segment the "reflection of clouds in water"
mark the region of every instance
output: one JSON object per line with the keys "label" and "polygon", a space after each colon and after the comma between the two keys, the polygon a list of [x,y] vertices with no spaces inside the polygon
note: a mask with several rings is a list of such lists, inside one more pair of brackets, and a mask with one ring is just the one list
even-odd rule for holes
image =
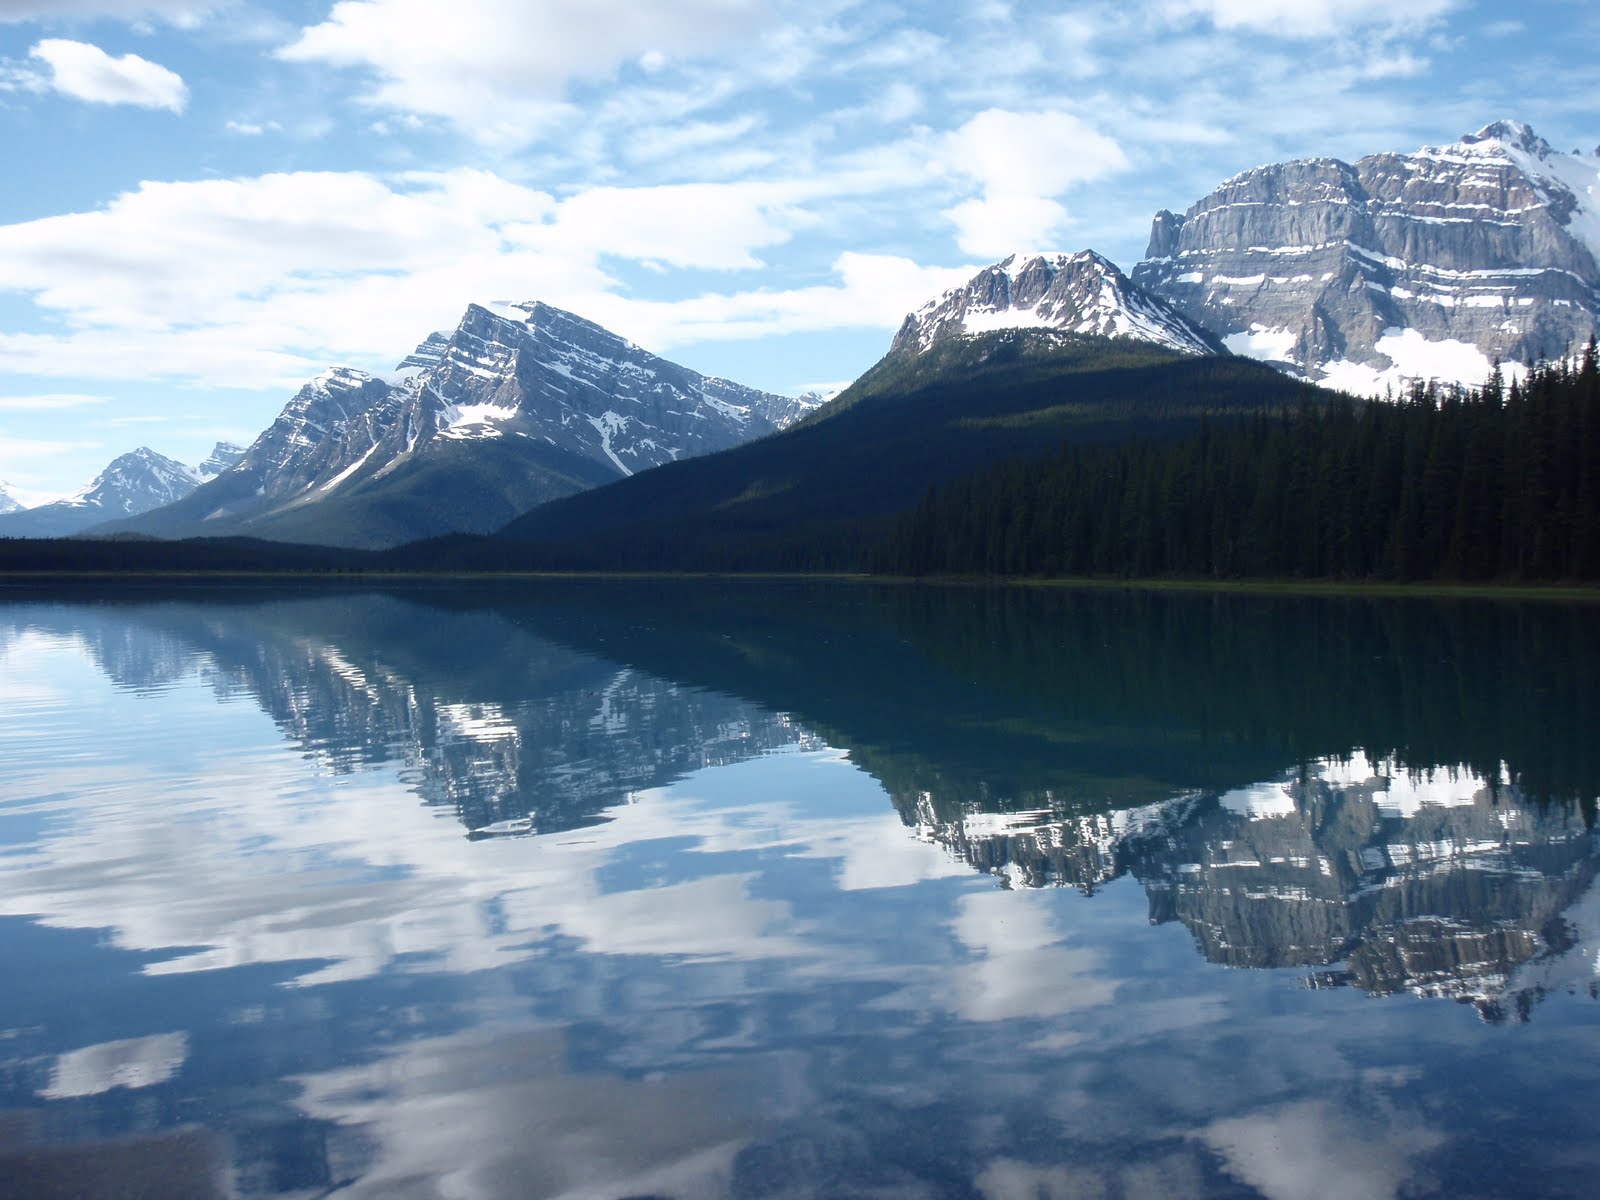
{"label": "reflection of clouds in water", "polygon": [[948,969],[949,1008],[971,1021],[1056,1017],[1110,1003],[1116,988],[1106,978],[1101,956],[1091,950],[1061,945],[1062,935],[1053,924],[1055,905],[1048,893],[991,891],[961,895],[952,929],[973,957]]}
{"label": "reflection of clouds in water", "polygon": [[[1338,1144],[1380,1142],[1383,1150],[1358,1166],[1356,1195],[1395,1196],[1440,1138],[1412,1122],[1365,1118],[1321,1098],[1368,1090],[1367,1081],[1315,1023],[1268,1011],[1243,1037],[1221,1030],[1242,1011],[1217,976],[1166,969],[1195,957],[1179,931],[1141,936],[1143,901],[1130,878],[1088,901],[1065,892],[999,890],[941,847],[910,837],[876,782],[836,752],[787,753],[698,773],[609,811],[604,824],[540,838],[469,842],[453,818],[419,803],[391,767],[335,776],[309,766],[253,707],[202,704],[178,691],[140,697],[135,728],[112,732],[100,762],[87,758],[30,781],[35,806],[52,813],[37,841],[0,858],[0,909],[70,928],[112,927],[115,946],[172,956],[148,968],[151,974],[300,961],[300,985],[366,979],[388,972],[518,972],[479,976],[477,1019],[527,1020],[530,996],[543,1018],[573,1021],[571,1036],[480,1031],[392,1048],[353,1042],[372,1061],[301,1076],[303,1109],[372,1139],[372,1166],[349,1191],[354,1196],[718,1195],[737,1190],[741,1149],[771,1141],[772,1112],[728,1104],[768,1086],[778,1045],[804,1063],[796,1074],[856,1071],[873,1107],[918,1123],[938,1104],[972,1126],[1013,1119],[1013,1131],[950,1133],[984,1196],[1197,1195],[1220,1167],[1276,1200],[1303,1194],[1301,1177],[1349,1178]],[[63,1054],[49,1085],[62,1097],[162,1082],[183,1065],[182,1035],[163,1035]],[[124,744],[149,728],[180,728],[189,744],[180,761],[147,763]],[[493,742],[505,715],[488,704],[449,708],[446,723]],[[1275,816],[1287,791],[1275,783],[1238,795],[1245,816]],[[1067,1163],[1025,1161],[1038,1147],[1037,1122],[1056,1121]],[[889,1134],[856,1129],[862,1110],[834,1100],[868,1161]],[[1092,1147],[1136,1143],[1151,1154],[1105,1164]],[[946,887],[841,900],[837,893],[888,891],[955,876]],[[40,646],[40,663],[82,653],[71,646]],[[158,1045],[175,1036],[179,1051],[166,1075]],[[1019,1050],[1011,1020],[1033,1021]],[[46,797],[75,792],[71,808]]]}
{"label": "reflection of clouds in water", "polygon": [[1213,1123],[1201,1137],[1224,1158],[1231,1173],[1262,1192],[1270,1200],[1320,1200],[1332,1191],[1351,1200],[1391,1200],[1405,1191],[1411,1193],[1420,1158],[1441,1147],[1445,1136],[1413,1119],[1382,1110],[1357,1114],[1339,1110],[1327,1101],[1307,1100]]}
{"label": "reflection of clouds in water", "polygon": [[1094,1165],[1076,1163],[1044,1166],[1001,1157],[986,1164],[973,1181],[985,1200],[1098,1200],[1102,1197],[1159,1197],[1165,1200],[1190,1200],[1207,1194],[1202,1172],[1192,1153],[1179,1152],[1130,1163]]}
{"label": "reflection of clouds in water", "polygon": [[62,1099],[96,1095],[118,1088],[139,1089],[164,1083],[176,1074],[187,1058],[187,1034],[178,1032],[92,1045],[59,1055],[53,1067],[49,1084],[37,1093],[44,1099]]}
{"label": "reflection of clouds in water", "polygon": [[[136,709],[112,708],[123,726],[109,729],[102,753],[125,759],[113,770],[69,764],[31,782],[36,799],[70,790],[74,799],[40,841],[0,863],[0,911],[69,928],[111,927],[113,945],[150,954],[182,946],[183,954],[148,966],[152,975],[316,959],[328,964],[301,975],[300,984],[318,984],[372,977],[404,955],[457,974],[526,959],[551,934],[572,937],[593,953],[756,959],[821,955],[798,930],[787,902],[753,897],[749,871],[711,873],[649,889],[603,889],[597,877],[627,849],[655,840],[686,839],[706,855],[771,851],[838,861],[839,882],[848,887],[895,887],[965,871],[935,849],[908,842],[873,780],[834,752],[786,755],[702,773],[675,787],[638,794],[638,802],[612,810],[610,822],[575,834],[519,841],[469,843],[456,823],[418,802],[386,769],[341,776],[309,771],[253,709],[216,705],[197,687],[142,697]],[[23,674],[48,678],[58,667],[84,666],[82,648],[69,640],[40,638],[22,658]],[[140,757],[136,728],[151,724],[185,731],[183,754],[168,772]],[[803,804],[819,785],[844,800],[845,816],[825,819],[805,816]],[[720,802],[696,800],[696,781],[711,781]]]}
{"label": "reflection of clouds in water", "polygon": [[756,1127],[744,1100],[759,1093],[762,1081],[752,1066],[638,1079],[570,1073],[563,1036],[544,1032],[466,1035],[413,1043],[368,1064],[302,1078],[302,1105],[310,1115],[361,1127],[375,1144],[372,1167],[339,1194],[360,1197],[480,1200],[676,1195],[712,1198],[729,1194],[734,1156]]}

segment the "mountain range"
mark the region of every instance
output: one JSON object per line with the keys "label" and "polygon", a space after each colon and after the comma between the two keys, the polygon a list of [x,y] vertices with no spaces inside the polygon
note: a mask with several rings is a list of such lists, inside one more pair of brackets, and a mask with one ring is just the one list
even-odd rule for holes
{"label": "mountain range", "polygon": [[69,498],[25,510],[0,491],[0,537],[55,537],[72,535],[116,518],[130,517],[172,504],[228,470],[238,461],[244,450],[228,443],[219,442],[204,462],[193,468],[143,446],[117,457],[80,491]]}
{"label": "mountain range", "polygon": [[349,368],[332,368],[308,382],[230,470],[173,505],[103,527],[101,533],[133,532],[172,537],[244,534],[345,546],[380,547],[447,532],[490,532],[535,505],[667,463],[719,450],[784,427],[821,404],[820,396],[783,397],[703,375],[659,357],[588,321],[541,302],[494,307],[470,305],[454,332],[431,334],[388,380]]}
{"label": "mountain range", "polygon": [[381,548],[443,535],[496,533],[527,545],[588,544],[591,563],[616,559],[595,545],[608,539],[641,562],[711,561],[745,561],[729,544],[758,544],[769,566],[777,544],[814,547],[846,521],[878,520],[912,505],[930,487],[1003,458],[1040,452],[1063,442],[1183,434],[1205,416],[1292,404],[1310,383],[1371,395],[1421,377],[1476,385],[1501,361],[1508,369],[1574,349],[1595,331],[1600,296],[1600,154],[1558,153],[1526,125],[1503,120],[1448,145],[1345,162],[1327,157],[1261,166],[1229,180],[1182,214],[1157,213],[1146,257],[1127,275],[1097,253],[1014,253],[908,315],[883,359],[834,400],[768,394],[673,364],[580,317],[537,301],[469,307],[454,331],[432,332],[386,377],[336,366],[307,383],[232,467],[207,480],[144,449],[119,460],[77,498],[0,519],[0,533],[144,534],[167,538],[247,536],[342,547]]}
{"label": "mountain range", "polygon": [[[908,316],[885,357],[826,406],[790,430],[695,462],[677,463],[535,509],[503,528],[492,554],[515,557],[529,566],[749,568],[854,567],[855,543],[938,485],[1003,459],[1039,453],[1067,441],[1116,442],[1134,435],[1169,439],[1194,431],[1202,420],[1295,405],[1315,390],[1265,365],[1231,355],[1159,297],[1138,287],[1102,256],[1087,252],[1074,255],[1012,255]],[[482,547],[443,551],[479,555]]]}

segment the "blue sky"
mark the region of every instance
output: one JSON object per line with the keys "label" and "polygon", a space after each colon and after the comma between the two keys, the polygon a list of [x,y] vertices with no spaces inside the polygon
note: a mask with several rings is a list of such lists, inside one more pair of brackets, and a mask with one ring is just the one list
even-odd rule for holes
{"label": "blue sky", "polygon": [[840,386],[877,359],[906,311],[1013,249],[1098,249],[1127,268],[1140,257],[1157,208],[1184,209],[1229,176],[1265,161],[1320,155],[1344,157],[1444,143],[1503,116],[1527,120],[1560,150],[1600,143],[1600,7],[1587,0],[1502,4],[1461,0],[1138,0],[1102,3],[678,0],[0,0],[0,142],[7,179],[0,191],[0,477],[25,501],[73,491],[115,454],[141,444],[193,463],[220,437],[248,443],[302,381],[334,362],[386,371],[431,329],[452,327],[468,301],[538,299],[566,307],[694,368],[779,392]]}

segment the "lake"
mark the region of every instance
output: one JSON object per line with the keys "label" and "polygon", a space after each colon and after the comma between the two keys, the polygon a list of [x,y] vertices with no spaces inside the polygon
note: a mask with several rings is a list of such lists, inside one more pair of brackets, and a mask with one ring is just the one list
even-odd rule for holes
{"label": "lake", "polygon": [[1600,1171],[1592,1109],[1600,1093],[1600,842],[1600,608],[1562,604],[647,581],[270,589],[239,587],[0,588],[0,1197],[812,1197],[1586,1196]]}

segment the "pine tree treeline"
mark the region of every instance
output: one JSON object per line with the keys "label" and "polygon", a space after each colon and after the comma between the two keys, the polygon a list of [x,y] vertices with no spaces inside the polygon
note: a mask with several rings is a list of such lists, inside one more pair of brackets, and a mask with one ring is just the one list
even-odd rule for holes
{"label": "pine tree treeline", "polygon": [[1534,369],[1507,385],[1498,369],[1476,390],[1417,386],[1397,403],[1350,400],[1205,427],[1182,443],[1129,442],[1115,447],[1065,445],[1051,458],[1006,463],[932,492],[888,537],[873,566],[893,574],[1243,578],[1248,577],[1468,581],[1600,580],[1600,398],[1594,338],[1580,359]]}

